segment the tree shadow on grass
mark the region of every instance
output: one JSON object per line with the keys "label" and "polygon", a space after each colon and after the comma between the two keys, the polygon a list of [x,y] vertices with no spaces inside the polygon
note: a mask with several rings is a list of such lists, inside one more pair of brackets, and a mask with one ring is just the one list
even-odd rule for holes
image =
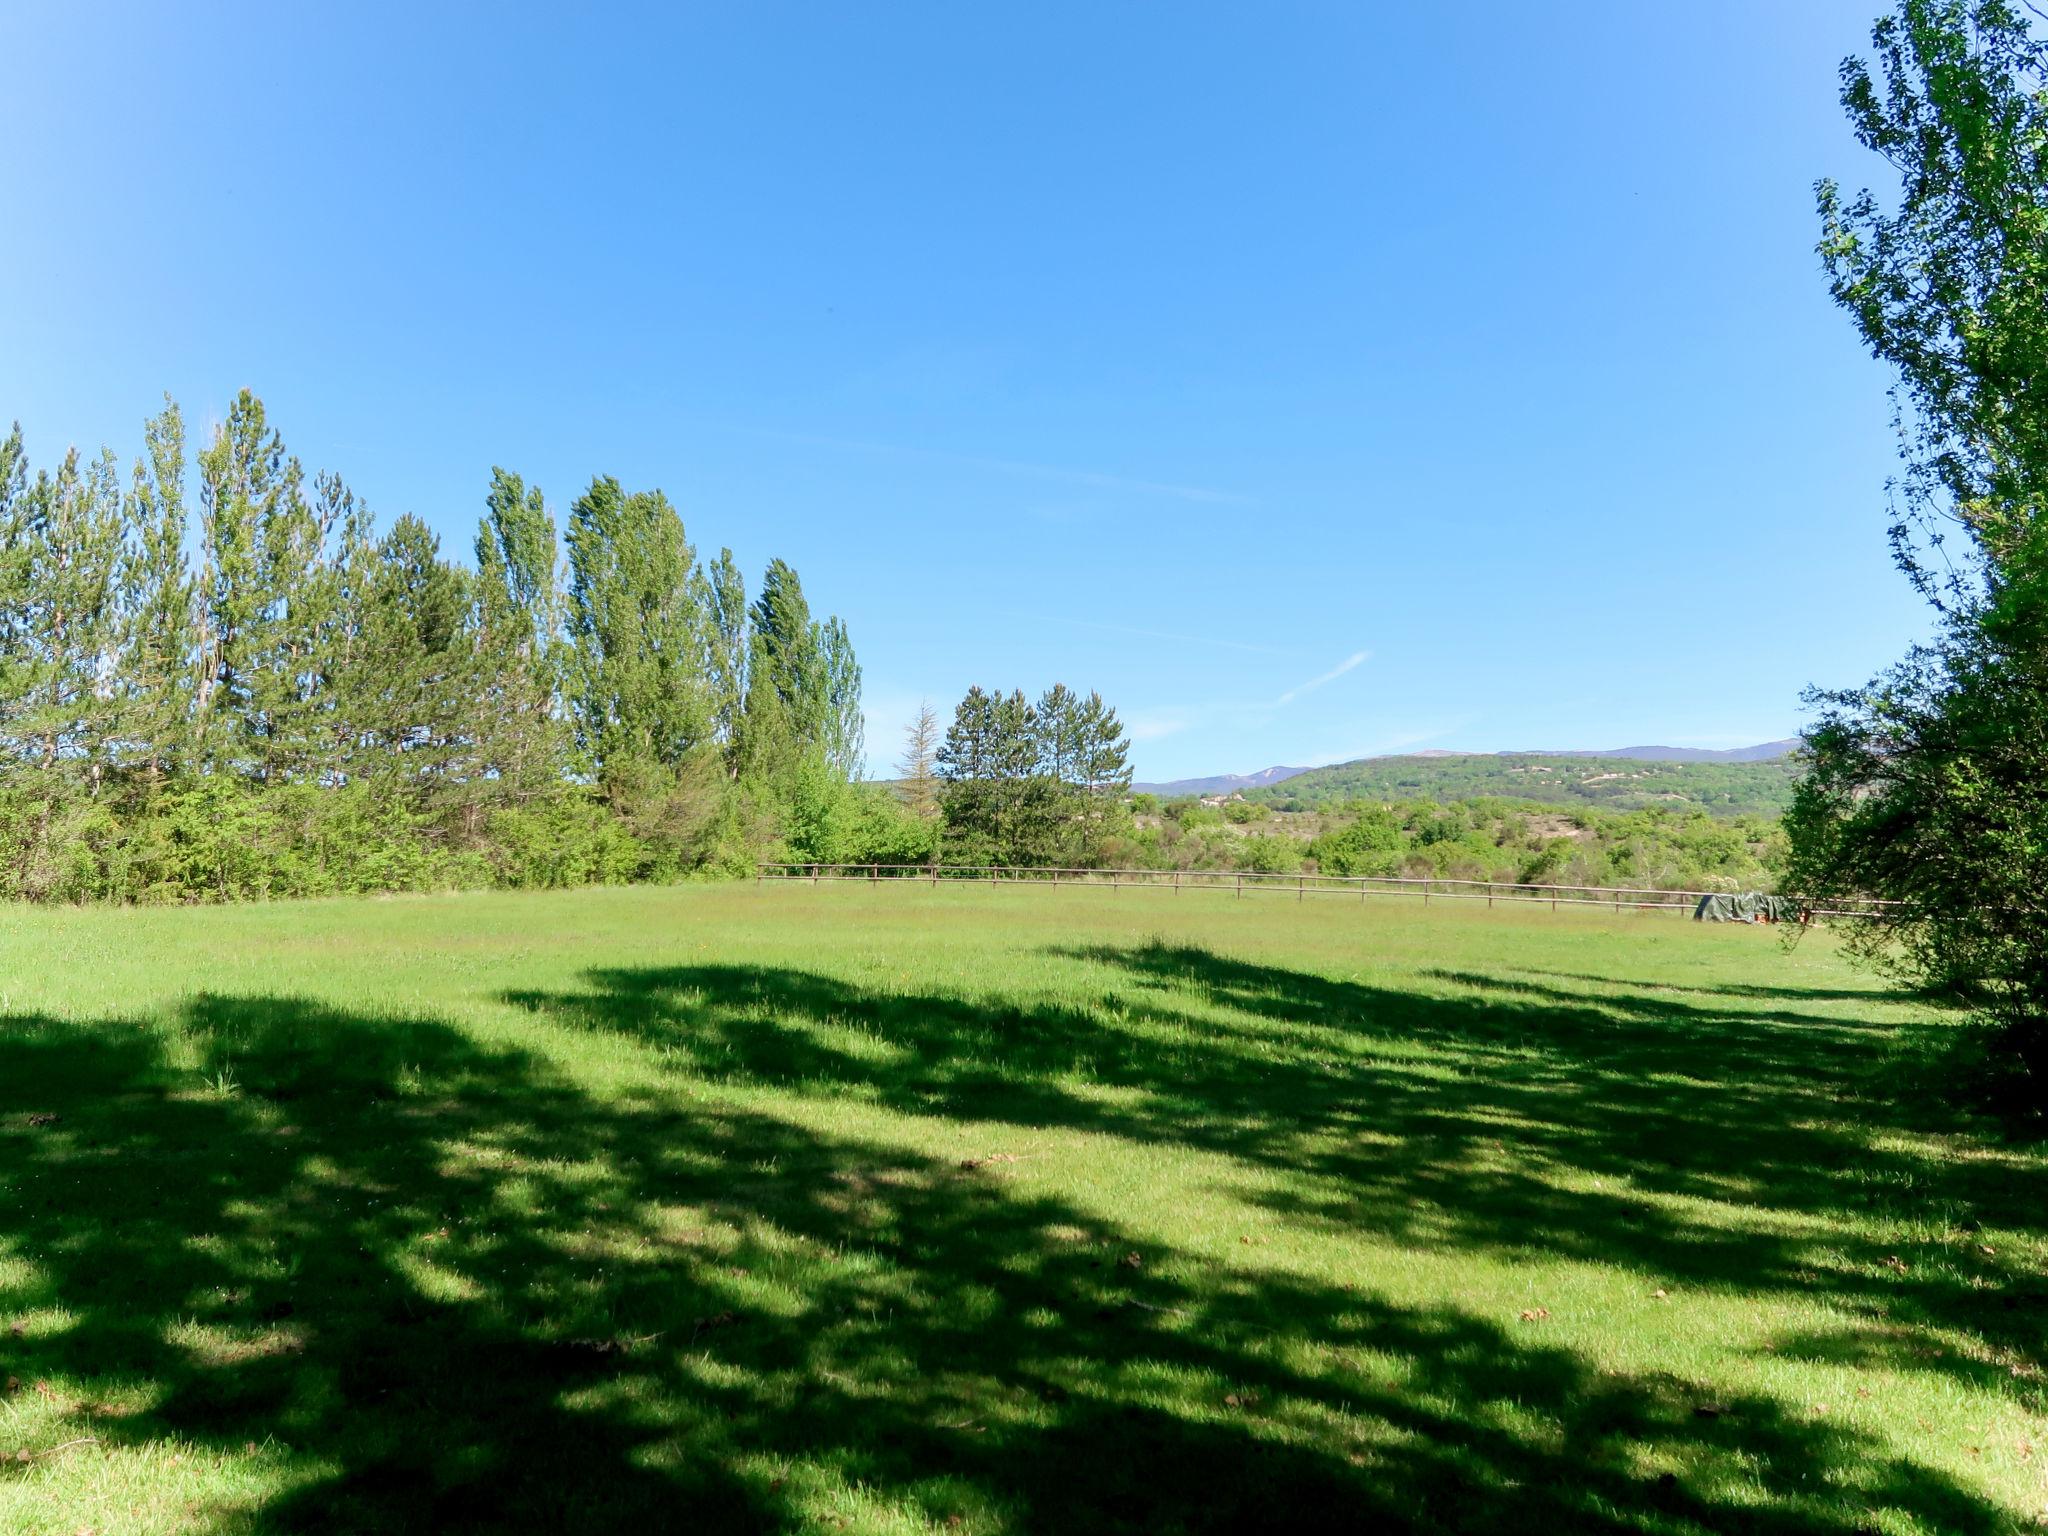
{"label": "tree shadow on grass", "polygon": [[1858,988],[1789,986],[1721,982],[1698,984],[1662,982],[1647,984],[1639,977],[1613,976],[1593,973],[1550,970],[1532,970],[1525,973],[1557,981],[1627,988],[1653,994],[1676,993],[1716,999],[1734,998],[1807,1003],[1847,1003],[1862,1006],[1922,1003],[1940,1000],[1937,993],[1893,986],[1870,986]]}
{"label": "tree shadow on grass", "polygon": [[1228,1154],[1274,1175],[1261,1200],[1294,1222],[1507,1258],[1624,1263],[1660,1284],[1748,1295],[1824,1296],[1863,1315],[1861,1325],[1908,1332],[1900,1358],[2041,1404],[2039,1281],[1997,1254],[1996,1232],[2037,1236],[2048,1207],[2048,1179],[2040,1160],[1980,1147],[1963,1159],[1900,1135],[1899,1106],[1869,1094],[1868,1067],[1888,1037],[1884,1025],[1736,1002],[1715,1006],[1649,992],[1594,998],[1533,982],[1442,972],[1457,994],[1429,996],[1247,962],[1197,948],[1152,945],[1064,951],[1119,977],[1099,1007],[1068,1001],[1019,1002],[913,989],[869,989],[811,971],[718,965],[592,972],[590,991],[514,998],[577,1028],[625,1033],[712,1079],[1015,1125],[1087,1130]]}
{"label": "tree shadow on grass", "polygon": [[[488,1046],[437,1020],[366,1018],[291,999],[200,999],[171,1025],[0,1020],[0,1244],[28,1277],[0,1298],[0,1378],[47,1407],[38,1434],[98,1436],[92,1455],[177,1443],[276,1464],[279,1488],[264,1504],[213,1510],[211,1527],[275,1532],[753,1530],[868,1524],[1027,1531],[1327,1531],[1850,1532],[1882,1508],[1931,1531],[1992,1532],[2007,1520],[1969,1491],[1846,1427],[1794,1417],[1765,1395],[1707,1403],[1679,1377],[1611,1375],[1513,1325],[1159,1247],[1091,1213],[1008,1184],[999,1164],[970,1168],[653,1088],[594,1095],[540,1057]],[[1229,1049],[1187,1046],[1147,1073],[1143,1036],[1121,1045],[1093,1014],[874,996],[799,973],[704,967],[687,973],[606,972],[594,993],[528,1004],[640,1036],[692,1064],[980,1113],[992,1103],[1079,1125],[1091,1111],[1052,1081],[1056,1064],[1088,1064],[1175,1105],[1257,1082],[1256,1031]],[[1262,1097],[1236,1144],[1247,1156],[1287,1143],[1278,1098]],[[860,1024],[890,1031],[893,1068],[832,1044]],[[1145,1112],[1102,1128],[1166,1136]],[[0,1467],[0,1480],[50,1477],[41,1461]],[[1283,1062],[1278,1092],[1307,1082],[1304,1061]],[[1003,1070],[980,1064],[990,1041],[1011,1050]],[[1142,1028],[1180,1015],[1164,1005],[1134,1014]],[[1327,1092],[1292,1113],[1335,1114]]]}

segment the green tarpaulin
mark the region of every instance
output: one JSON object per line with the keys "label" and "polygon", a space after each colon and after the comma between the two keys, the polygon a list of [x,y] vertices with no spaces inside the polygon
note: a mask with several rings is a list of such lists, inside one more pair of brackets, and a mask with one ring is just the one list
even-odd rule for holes
{"label": "green tarpaulin", "polygon": [[1694,914],[1695,920],[1714,922],[1763,922],[1798,921],[1800,916],[1799,904],[1790,898],[1757,892],[1747,892],[1736,894],[1714,894],[1701,897]]}

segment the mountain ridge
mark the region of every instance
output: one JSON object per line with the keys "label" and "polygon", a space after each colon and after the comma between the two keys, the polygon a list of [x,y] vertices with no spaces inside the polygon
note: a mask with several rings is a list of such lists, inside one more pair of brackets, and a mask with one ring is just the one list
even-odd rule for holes
{"label": "mountain ridge", "polygon": [[[1781,760],[1803,745],[1802,738],[1794,737],[1729,749],[1694,748],[1648,745],[1611,749],[1537,749],[1496,752],[1460,752],[1444,749],[1428,749],[1412,753],[1381,753],[1319,767],[1334,768],[1407,757],[1437,760],[1453,758],[1531,758],[1590,759],[1677,763],[1748,763]],[[1167,797],[1222,794],[1238,790],[1266,788],[1319,769],[1278,765],[1247,774],[1219,774],[1159,782],[1133,783],[1133,791]]]}

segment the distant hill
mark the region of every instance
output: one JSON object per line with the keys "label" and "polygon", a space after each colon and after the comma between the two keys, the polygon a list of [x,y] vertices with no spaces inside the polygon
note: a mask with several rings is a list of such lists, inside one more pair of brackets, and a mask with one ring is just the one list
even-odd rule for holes
{"label": "distant hill", "polygon": [[1800,770],[1783,752],[1766,757],[1713,754],[1696,757],[1626,757],[1604,753],[1530,753],[1384,756],[1305,771],[1279,784],[1243,791],[1247,796],[1286,809],[1326,809],[1349,801],[1458,800],[1494,797],[1617,810],[1649,808],[1697,809],[1724,816],[1748,814],[1777,817],[1788,807]]}
{"label": "distant hill", "polygon": [[1142,783],[1131,786],[1134,792],[1150,793],[1166,798],[1190,795],[1209,795],[1269,787],[1311,771],[1301,767],[1274,766],[1251,774],[1227,774],[1158,783]]}
{"label": "distant hill", "polygon": [[1659,746],[1638,746],[1607,750],[1534,751],[1517,755],[1550,757],[1607,758],[1668,762],[1748,762],[1773,761],[1787,757],[1804,745],[1802,739],[1795,737],[1744,747],[1721,750]]}

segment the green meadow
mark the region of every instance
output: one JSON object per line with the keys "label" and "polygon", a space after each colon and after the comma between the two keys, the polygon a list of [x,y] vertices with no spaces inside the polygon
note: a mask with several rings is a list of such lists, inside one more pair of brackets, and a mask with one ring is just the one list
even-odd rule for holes
{"label": "green meadow", "polygon": [[2048,1326],[2048,1157],[1942,1107],[1927,1078],[1948,1025],[1847,966],[1829,940],[1646,916],[1094,890],[904,886],[652,888],[166,910],[0,908],[0,1529],[10,1533],[513,1531],[1064,1531],[2007,1532],[2034,1526],[2048,1505],[2043,1339]]}

